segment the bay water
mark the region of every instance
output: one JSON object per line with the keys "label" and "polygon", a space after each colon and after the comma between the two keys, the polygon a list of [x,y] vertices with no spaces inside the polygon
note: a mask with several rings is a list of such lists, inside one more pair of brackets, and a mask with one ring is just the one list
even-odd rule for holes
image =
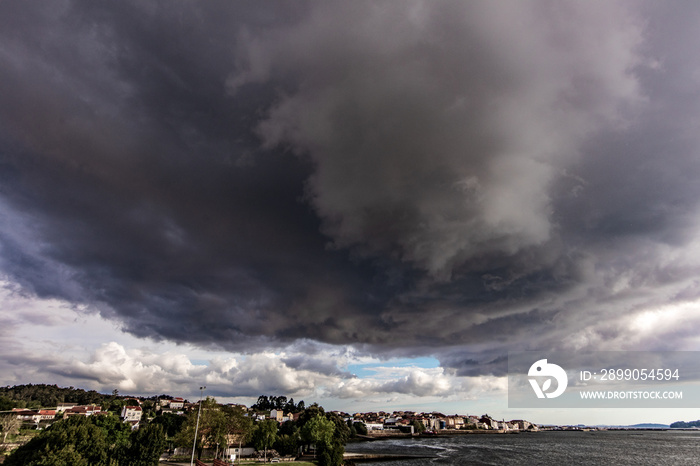
{"label": "bay water", "polygon": [[360,453],[378,453],[404,455],[426,455],[434,458],[380,462],[381,466],[414,466],[422,464],[439,465],[594,465],[700,465],[700,431],[681,431],[677,430],[657,431],[628,430],[624,431],[611,430],[607,431],[548,431],[533,433],[507,434],[474,434],[382,440],[348,444],[345,451]]}

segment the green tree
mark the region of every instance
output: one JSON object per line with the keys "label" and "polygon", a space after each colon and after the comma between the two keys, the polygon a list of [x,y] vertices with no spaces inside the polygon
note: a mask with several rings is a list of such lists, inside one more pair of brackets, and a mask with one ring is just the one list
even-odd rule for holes
{"label": "green tree", "polygon": [[425,426],[421,421],[417,420],[413,420],[412,423],[414,430],[415,433],[421,433],[425,431]]}
{"label": "green tree", "polygon": [[307,422],[306,422],[302,429],[302,437],[307,443],[315,445],[317,449],[321,446],[330,444],[335,430],[335,424],[323,415],[319,414]]}
{"label": "green tree", "polygon": [[13,408],[16,407],[16,402],[9,398],[9,397],[2,395],[0,395],[0,411],[9,411]]}
{"label": "green tree", "polygon": [[299,416],[297,422],[300,429],[303,429],[304,425],[309,421],[319,415],[325,416],[325,410],[320,406],[316,403],[314,403],[302,411]]}
{"label": "green tree", "polygon": [[26,463],[34,466],[89,466],[88,461],[79,453],[75,451],[75,447],[72,445],[68,445],[59,450],[54,450],[46,449],[43,456],[42,456],[31,463]]}
{"label": "green tree", "polygon": [[222,412],[224,413],[226,421],[226,430],[227,436],[231,439],[232,443],[243,444],[251,440],[253,429],[253,421],[240,407],[232,406],[222,406]]}
{"label": "green tree", "polygon": [[111,455],[110,443],[104,430],[94,424],[90,418],[82,416],[73,416],[67,419],[57,422],[8,456],[5,461],[4,466],[26,465],[31,466],[47,463],[41,463],[47,455],[55,455],[59,457],[74,457],[79,465],[84,459],[89,465],[100,466],[110,466],[109,459]]}
{"label": "green tree", "polygon": [[166,448],[166,441],[164,431],[162,426],[157,424],[151,424],[133,432],[130,439],[130,444],[123,456],[123,464],[127,464],[133,466],[157,466],[160,457]]}
{"label": "green tree", "polygon": [[295,455],[298,451],[300,436],[300,431],[295,421],[285,421],[279,428],[276,442],[275,442],[274,447],[281,455]]}
{"label": "green tree", "polygon": [[110,402],[107,402],[105,409],[113,413],[118,416],[122,415],[121,414],[122,408],[128,405],[126,400],[122,399],[115,399]]}
{"label": "green tree", "polygon": [[367,427],[366,427],[365,423],[357,421],[353,422],[353,427],[358,435],[367,435],[368,433]]}
{"label": "green tree", "polygon": [[337,414],[333,413],[326,413],[325,417],[334,423],[335,428],[333,436],[340,444],[345,445],[350,437],[350,430],[348,426]]}
{"label": "green tree", "polygon": [[[201,458],[204,448],[216,448],[219,452],[228,446],[228,437],[230,425],[223,407],[218,404],[214,398],[208,397],[202,401],[202,405],[198,428],[197,425],[198,410],[194,410],[188,414],[180,432],[176,435],[174,440],[176,444],[182,447],[189,448],[194,444],[197,452],[197,457]],[[195,444],[194,440],[195,429],[197,432],[197,440]]]}
{"label": "green tree", "polygon": [[186,416],[178,415],[171,413],[167,412],[157,415],[150,424],[157,424],[162,425],[165,433],[168,438],[174,437],[181,429],[183,424],[186,420]]}
{"label": "green tree", "polygon": [[89,418],[95,425],[105,431],[106,435],[110,442],[112,449],[119,449],[126,448],[130,442],[131,429],[129,425],[121,421],[117,416],[111,415],[100,415]]}
{"label": "green tree", "polygon": [[306,441],[315,445],[316,447],[317,458],[319,466],[340,466],[343,462],[344,446],[350,435],[350,430],[345,422],[333,413],[323,413],[322,407],[319,409],[314,409],[316,416],[307,421],[302,428],[302,438]]}
{"label": "green tree", "polygon": [[253,432],[253,441],[254,445],[257,450],[264,450],[264,458],[267,459],[267,449],[273,446],[277,437],[278,425],[276,421],[269,419],[258,422]]}

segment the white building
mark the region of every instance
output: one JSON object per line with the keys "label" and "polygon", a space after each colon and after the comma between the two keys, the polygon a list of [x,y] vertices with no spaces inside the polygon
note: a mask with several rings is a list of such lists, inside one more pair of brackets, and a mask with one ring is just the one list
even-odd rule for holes
{"label": "white building", "polygon": [[138,406],[126,406],[122,408],[121,417],[124,422],[134,422],[132,421],[138,422],[141,420],[142,414],[142,408]]}
{"label": "white building", "polygon": [[378,423],[366,422],[365,424],[368,431],[380,430],[384,430],[384,424],[382,423]]}
{"label": "white building", "polygon": [[170,409],[176,410],[183,409],[184,405],[184,399],[182,398],[177,397],[170,400],[169,405]]}

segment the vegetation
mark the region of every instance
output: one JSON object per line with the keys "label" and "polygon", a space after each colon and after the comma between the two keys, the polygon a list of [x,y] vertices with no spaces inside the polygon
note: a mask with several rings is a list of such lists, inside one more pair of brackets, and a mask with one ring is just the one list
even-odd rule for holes
{"label": "vegetation", "polygon": [[253,444],[257,450],[264,450],[264,458],[267,459],[267,450],[273,446],[277,438],[278,425],[277,421],[270,419],[258,422],[253,432]]}
{"label": "vegetation", "polygon": [[150,425],[133,432],[128,425],[121,422],[117,417],[110,415],[98,416],[75,416],[58,421],[9,455],[4,462],[4,466],[33,466],[63,464],[93,466],[144,466],[157,465],[159,457],[165,449],[165,438],[162,425]]}
{"label": "vegetation", "polygon": [[322,407],[314,403],[300,415],[299,420],[302,441],[308,446],[314,445],[316,457],[319,466],[337,466],[342,465],[345,446],[351,434],[350,428],[335,413],[325,413]]}
{"label": "vegetation", "polygon": [[8,436],[17,434],[21,425],[21,421],[14,415],[2,415],[0,418],[0,432],[2,432],[2,444],[6,443]]}
{"label": "vegetation", "polygon": [[417,420],[414,420],[412,423],[414,430],[415,433],[422,433],[426,430],[425,425],[421,422]]}
{"label": "vegetation", "polygon": [[114,400],[119,399],[118,395],[109,395],[101,394],[93,390],[89,391],[72,387],[66,388],[61,388],[56,385],[38,384],[28,384],[9,387],[0,387],[0,410],[8,410],[14,408],[18,408],[37,409],[43,407],[54,407],[61,403],[75,403],[83,405],[96,404],[107,408]]}
{"label": "vegetation", "polygon": [[[201,411],[194,409],[182,415],[159,411],[158,399],[173,399],[167,395],[138,399],[120,395],[115,388],[110,395],[73,388],[61,388],[55,385],[28,385],[11,387],[0,387],[0,406],[8,410],[15,408],[33,409],[54,407],[60,403],[99,404],[107,414],[88,416],[74,416],[56,421],[43,431],[34,431],[33,437],[6,457],[4,465],[75,465],[96,466],[155,465],[163,452],[179,446],[191,450],[194,444],[198,458],[202,457],[205,449],[210,449],[219,458],[229,446],[253,445],[267,457],[272,450],[289,457],[313,449],[318,466],[340,466],[342,462],[345,445],[350,436],[367,433],[363,423],[346,423],[335,414],[326,412],[316,403],[306,408],[303,400],[298,403],[283,396],[260,396],[252,411],[267,413],[274,409],[297,415],[297,420],[288,420],[280,425],[274,420],[254,421],[254,416],[239,407],[218,404],[213,397],[202,400]],[[144,413],[138,430],[132,432],[129,424],[121,422],[118,416],[123,406],[139,404]],[[1,439],[4,441],[15,436],[21,424],[13,414],[0,418]]]}
{"label": "vegetation", "polygon": [[682,421],[678,421],[671,424],[670,425],[671,428],[686,428],[699,427],[700,429],[700,419],[695,421],[686,422]]}
{"label": "vegetation", "polygon": [[[201,414],[198,409],[188,412],[178,432],[173,439],[176,445],[186,448],[192,448],[194,443],[198,458],[201,458],[204,448],[214,448],[217,453],[221,452],[233,443],[244,444],[249,441],[252,430],[252,421],[239,407],[223,406],[219,405],[214,398],[208,397],[202,403]],[[197,434],[197,440],[195,444],[195,430]],[[157,417],[153,422],[159,422]],[[199,423],[196,422],[199,415]]]}
{"label": "vegetation", "polygon": [[300,435],[300,430],[296,422],[292,421],[285,421],[278,429],[277,438],[274,444],[274,449],[282,455],[296,455],[299,450],[301,434]]}
{"label": "vegetation", "polygon": [[171,413],[162,413],[152,420],[151,424],[161,425],[165,433],[169,449],[174,449],[174,438],[182,429],[182,427],[187,418],[184,416]]}
{"label": "vegetation", "polygon": [[304,401],[302,400],[296,405],[293,398],[288,400],[286,396],[268,396],[264,395],[259,397],[256,403],[250,408],[256,411],[270,411],[274,409],[288,413],[299,413],[305,409]]}

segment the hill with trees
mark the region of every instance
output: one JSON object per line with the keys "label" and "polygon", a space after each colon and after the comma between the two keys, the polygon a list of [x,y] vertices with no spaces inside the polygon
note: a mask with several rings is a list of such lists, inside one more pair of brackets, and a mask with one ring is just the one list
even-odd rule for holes
{"label": "hill with trees", "polygon": [[121,398],[116,390],[110,395],[102,394],[92,390],[88,391],[73,387],[63,388],[56,385],[40,384],[26,384],[23,385],[0,387],[0,411],[9,410],[13,408],[18,408],[37,409],[43,407],[54,407],[61,403],[76,403],[82,405],[86,405],[95,404],[103,406],[107,406],[112,402]]}
{"label": "hill with trees", "polygon": [[678,421],[671,424],[670,425],[671,428],[700,428],[700,420],[695,420],[697,421],[692,421],[686,422],[682,421]]}

